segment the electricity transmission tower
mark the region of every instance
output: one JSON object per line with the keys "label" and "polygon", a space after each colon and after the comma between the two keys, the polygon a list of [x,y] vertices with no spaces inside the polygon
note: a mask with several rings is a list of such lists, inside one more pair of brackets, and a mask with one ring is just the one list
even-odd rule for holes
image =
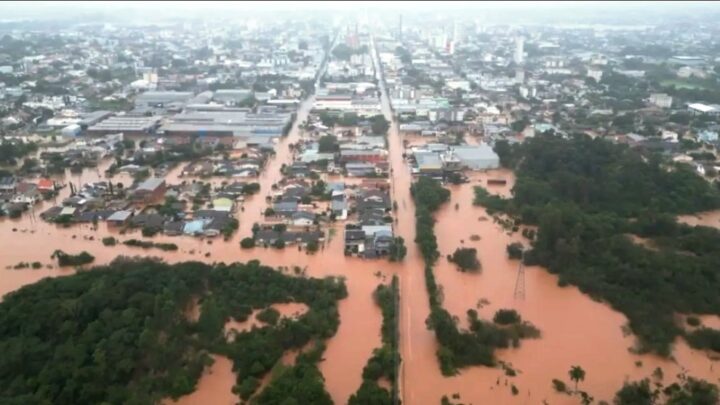
{"label": "electricity transmission tower", "polygon": [[524,257],[525,251],[523,250],[520,262],[518,267],[514,291],[514,299],[525,299],[525,276],[524,261]]}

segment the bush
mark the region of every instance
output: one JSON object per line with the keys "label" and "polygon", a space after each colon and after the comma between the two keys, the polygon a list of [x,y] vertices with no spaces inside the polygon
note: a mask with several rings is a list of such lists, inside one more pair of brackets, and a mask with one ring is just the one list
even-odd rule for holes
{"label": "bush", "polygon": [[277,249],[281,249],[285,248],[286,245],[284,240],[280,238],[279,238],[273,243],[273,247]]}
{"label": "bush", "polygon": [[32,269],[38,269],[42,268],[42,263],[36,261],[31,264]]}
{"label": "bush", "polygon": [[142,236],[145,237],[150,237],[155,236],[158,232],[159,234],[160,229],[153,227],[147,227],[147,226],[142,228]]}
{"label": "bush", "polygon": [[131,239],[123,242],[123,244],[127,246],[138,247],[145,249],[155,248],[166,251],[174,251],[178,250],[178,246],[173,243],[156,243],[149,241],[144,241],[136,239]]}
{"label": "bush", "polygon": [[307,251],[311,253],[317,252],[319,248],[319,244],[317,241],[313,240],[309,242],[308,242],[306,246]]}
{"label": "bush", "polygon": [[513,309],[499,309],[495,314],[493,318],[493,322],[500,325],[506,325],[520,323],[521,321],[521,316]]}
{"label": "bush", "polygon": [[245,237],[247,238],[243,238],[240,243],[241,248],[245,249],[249,249],[255,247],[255,241],[254,239],[250,237]]}
{"label": "bush", "polygon": [[554,388],[556,392],[563,393],[567,392],[567,388],[566,384],[562,381],[558,379],[554,379],[552,380],[553,388]]}
{"label": "bush", "polygon": [[59,267],[72,266],[80,266],[94,262],[95,257],[88,253],[84,251],[76,255],[67,254],[61,250],[56,250],[51,257],[57,259]]}
{"label": "bush", "polygon": [[686,319],[686,323],[689,325],[693,327],[697,327],[701,325],[701,322],[699,318],[695,316],[688,316]]}
{"label": "bush", "polygon": [[243,194],[248,195],[253,195],[259,192],[260,190],[260,184],[255,182],[256,183],[253,183],[245,184],[242,189]]}
{"label": "bush", "polygon": [[104,237],[102,240],[103,245],[106,246],[115,246],[117,243],[117,239],[113,237]]}

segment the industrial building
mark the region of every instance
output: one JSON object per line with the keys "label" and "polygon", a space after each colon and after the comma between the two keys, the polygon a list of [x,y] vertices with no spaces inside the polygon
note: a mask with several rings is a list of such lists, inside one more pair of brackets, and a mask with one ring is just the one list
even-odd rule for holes
{"label": "industrial building", "polygon": [[87,129],[88,135],[99,136],[117,133],[122,133],[127,136],[134,136],[150,135],[154,133],[158,126],[160,121],[160,117],[130,116],[113,116],[91,126]]}

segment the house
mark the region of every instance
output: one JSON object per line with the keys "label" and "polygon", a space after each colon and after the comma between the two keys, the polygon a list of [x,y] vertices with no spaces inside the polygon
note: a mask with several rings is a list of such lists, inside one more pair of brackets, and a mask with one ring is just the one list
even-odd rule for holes
{"label": "house", "polygon": [[284,174],[289,177],[296,177],[303,178],[309,176],[310,172],[307,163],[296,162],[286,167]]}
{"label": "house", "polygon": [[53,192],[55,191],[55,185],[53,181],[49,179],[45,178],[41,178],[43,179],[38,180],[37,185],[38,190],[42,193]]}
{"label": "house", "polygon": [[356,198],[357,202],[356,203],[358,212],[362,213],[364,211],[378,209],[376,210],[388,211],[391,207],[391,201],[389,195],[386,191],[371,189],[368,190],[361,190]]}
{"label": "house", "polygon": [[164,224],[163,229],[164,234],[171,236],[177,236],[182,234],[184,230],[185,223],[182,221],[169,221]]}
{"label": "house", "polygon": [[345,165],[345,168],[348,176],[355,177],[359,177],[371,175],[376,172],[376,166],[373,164],[358,162],[350,162]]}
{"label": "house", "polygon": [[707,130],[702,130],[698,135],[698,140],[703,142],[710,143],[717,141],[718,141],[719,137],[718,132],[709,130],[705,129]]}
{"label": "house", "polygon": [[203,230],[203,235],[210,237],[214,237],[219,235],[229,226],[231,218],[228,214],[225,216],[219,216],[214,218],[205,224],[205,228]]}
{"label": "house", "polygon": [[234,203],[231,199],[227,198],[217,198],[212,201],[213,209],[214,210],[216,211],[231,212],[233,208],[234,204]]}
{"label": "house", "polygon": [[365,232],[361,229],[354,228],[351,224],[345,227],[345,240],[344,249],[346,254],[357,253],[362,253],[364,250],[364,246],[366,238]]}
{"label": "house", "polygon": [[129,221],[132,226],[140,228],[150,228],[158,230],[163,229],[165,218],[161,215],[152,213],[148,214],[143,213],[133,216]]}
{"label": "house", "polygon": [[452,153],[460,162],[461,165],[469,169],[474,170],[494,169],[500,167],[499,157],[488,144],[483,143],[476,146],[472,145],[464,146],[458,146],[453,148]]}
{"label": "house", "polygon": [[271,228],[266,228],[258,231],[255,235],[255,239],[256,243],[270,245],[274,244],[278,239],[282,240],[287,245],[297,244],[301,246],[307,246],[308,243],[321,243],[324,239],[324,233],[321,231],[293,232],[289,231],[278,231]]}
{"label": "house", "polygon": [[75,222],[84,223],[90,223],[102,220],[105,220],[114,213],[110,210],[91,210],[89,211],[85,211],[74,217]]}
{"label": "house", "polygon": [[298,211],[298,203],[293,201],[280,201],[282,202],[277,202],[273,204],[273,210],[276,215],[285,216],[290,216],[294,213]]}
{"label": "house", "polygon": [[340,199],[332,198],[330,202],[330,209],[332,213],[339,219],[345,219],[347,214],[348,205],[344,198]]}
{"label": "house", "polygon": [[133,192],[133,198],[137,201],[155,201],[159,200],[164,196],[166,189],[166,183],[164,179],[152,177],[142,182]]}
{"label": "house", "polygon": [[654,105],[660,108],[671,108],[672,104],[672,97],[667,94],[661,93],[654,93],[650,95],[649,100],[650,104]]}
{"label": "house", "polygon": [[202,234],[204,230],[205,225],[209,222],[209,220],[203,219],[198,219],[187,222],[184,226],[183,229],[183,234],[190,235],[194,236]]}
{"label": "house", "polygon": [[73,216],[78,212],[77,208],[73,207],[62,207],[58,215],[59,216]]}
{"label": "house", "polygon": [[[133,212],[128,210],[121,210],[123,211],[118,211],[109,216],[106,221],[109,225],[113,225],[118,226],[126,224],[133,215]],[[61,214],[62,216],[62,211]]]}
{"label": "house", "polygon": [[364,257],[369,258],[375,258],[387,255],[390,251],[390,248],[394,240],[392,231],[382,230],[374,233],[372,236],[366,235],[366,240],[364,252]]}
{"label": "house", "polygon": [[0,192],[13,192],[15,191],[17,186],[17,182],[16,178],[11,176],[6,176],[8,177],[4,177],[0,178]]}
{"label": "house", "polygon": [[60,214],[63,209],[63,207],[57,206],[53,206],[40,214],[41,218],[47,221],[54,221]]}
{"label": "house", "polygon": [[19,192],[14,195],[11,201],[12,203],[33,205],[41,200],[41,195],[36,188],[33,188],[23,192]]}
{"label": "house", "polygon": [[316,215],[313,213],[305,211],[298,211],[291,214],[291,224],[294,226],[309,226],[313,225],[316,218]]}
{"label": "house", "polygon": [[443,166],[441,159],[439,154],[434,152],[429,152],[419,151],[414,153],[417,169],[420,174],[426,174],[430,175],[434,174],[438,174],[442,172]]}
{"label": "house", "polygon": [[386,151],[377,149],[365,150],[344,149],[340,151],[340,162],[345,163],[350,162],[354,162],[373,163],[380,162],[386,160]]}

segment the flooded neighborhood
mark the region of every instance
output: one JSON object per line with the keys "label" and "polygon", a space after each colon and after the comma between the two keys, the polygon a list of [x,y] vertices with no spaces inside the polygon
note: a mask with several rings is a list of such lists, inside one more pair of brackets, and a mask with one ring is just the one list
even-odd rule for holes
{"label": "flooded neighborhood", "polygon": [[[657,312],[673,309],[668,352],[646,348],[648,328],[621,300],[627,290],[606,291],[584,282],[577,267],[608,251],[617,252],[616,267],[635,263],[634,248],[655,252],[664,264],[681,256],[693,261],[686,291],[700,290],[697,280],[714,280],[720,212],[716,159],[718,146],[714,108],[682,92],[667,107],[659,92],[627,113],[621,92],[592,74],[644,81],[667,62],[641,47],[622,53],[613,42],[632,34],[601,29],[521,29],[452,17],[430,29],[430,17],[406,18],[397,12],[376,20],[373,11],[326,20],[293,18],[265,26],[253,19],[234,30],[206,25],[145,28],[146,38],[137,37],[133,28],[110,24],[97,26],[99,40],[80,40],[87,27],[70,28],[56,39],[83,56],[74,64],[61,52],[39,46],[36,55],[13,59],[15,33],[0,39],[0,100],[11,100],[2,116],[28,120],[11,126],[4,120],[1,144],[13,153],[0,164],[0,297],[11,297],[48,279],[78,277],[124,258],[154,259],[171,265],[197,261],[221,270],[229,264],[258,262],[291,280],[336,280],[347,292],[330,298],[329,287],[303,300],[267,284],[228,293],[220,281],[202,281],[207,292],[184,304],[183,325],[203,343],[204,363],[172,391],[154,390],[163,405],[266,403],[291,373],[316,366],[332,404],[380,403],[362,396],[374,358],[387,347],[399,356],[374,382],[396,404],[543,404],[620,403],[619,390],[646,379],[659,386],[698,380],[720,384],[720,353],[714,333],[720,330],[720,308],[703,295]],[[642,210],[608,208],[592,187],[573,177],[599,175],[614,152],[622,156],[617,170],[636,171],[668,187],[673,180],[641,165],[657,163],[645,153],[662,153],[662,168],[688,182],[662,197],[635,176],[606,187],[655,193]],[[611,145],[574,167],[575,171],[539,185],[540,172],[556,170],[569,157],[559,151],[539,165],[531,154],[536,141],[560,148],[578,137]],[[264,333],[283,348],[272,366],[252,364],[250,374],[238,360],[243,340]],[[55,75],[69,88],[85,89],[89,82],[101,94],[79,100],[41,94],[39,80],[52,83]],[[489,365],[452,345],[484,338],[488,336]],[[419,181],[447,190],[447,198],[430,209],[421,203]],[[517,336],[497,318],[504,312],[535,334]],[[429,259],[420,222],[429,214],[435,256]],[[616,234],[591,245],[591,233],[609,232],[611,226],[633,247],[623,250]],[[704,187],[699,210],[680,207],[694,188]],[[678,67],[713,76],[702,62],[679,57]],[[379,286],[391,286],[398,279],[392,308],[380,298]],[[448,313],[457,341],[445,335],[436,313]],[[552,214],[554,208],[599,215],[588,220]],[[96,77],[128,70],[132,82],[118,75],[105,82]],[[625,286],[643,279],[628,268]],[[675,281],[676,272],[663,268],[658,277]],[[18,395],[9,385],[0,385],[0,396]],[[172,61],[154,66],[153,51]],[[579,236],[553,235],[574,226]],[[221,335],[203,337],[208,323]],[[196,280],[188,277],[180,291],[190,290]],[[330,321],[336,297],[337,330]],[[60,71],[46,79],[42,72],[54,67]],[[104,57],[116,45],[128,50]],[[21,41],[49,41],[26,34]],[[212,311],[240,314],[212,318]],[[471,255],[474,263],[464,266],[462,254]],[[668,36],[648,28],[644,35]],[[290,329],[282,338],[269,333]],[[442,366],[455,361],[452,374]],[[631,113],[630,123],[615,123]],[[546,197],[550,188],[562,197]],[[698,331],[709,336],[699,344]]]}

